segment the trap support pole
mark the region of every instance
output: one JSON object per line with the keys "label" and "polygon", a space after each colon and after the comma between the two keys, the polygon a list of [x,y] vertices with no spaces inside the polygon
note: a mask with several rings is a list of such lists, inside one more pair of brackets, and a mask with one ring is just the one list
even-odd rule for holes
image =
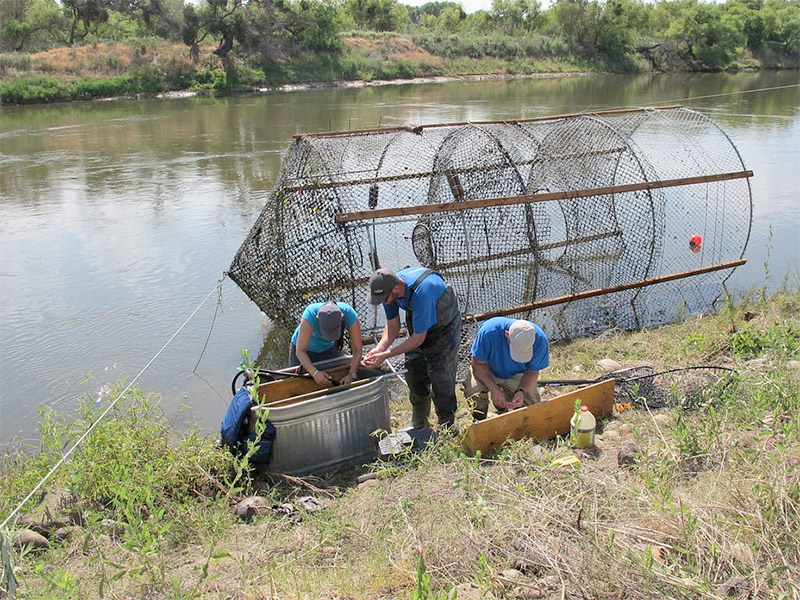
{"label": "trap support pole", "polygon": [[516,306],[501,310],[465,316],[463,320],[467,322],[471,321],[475,322],[484,320],[496,316],[501,316],[524,312],[557,304],[638,288],[730,268],[734,268],[746,263],[746,259],[741,259],[701,268],[642,280],[621,285],[584,291],[566,296],[562,296],[541,301]]}

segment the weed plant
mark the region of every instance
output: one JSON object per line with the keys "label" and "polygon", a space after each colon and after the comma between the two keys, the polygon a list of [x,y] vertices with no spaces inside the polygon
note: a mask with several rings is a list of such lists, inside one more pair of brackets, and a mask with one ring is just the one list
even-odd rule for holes
{"label": "weed plant", "polygon": [[[530,440],[510,441],[495,456],[466,455],[458,438],[444,437],[424,451],[319,478],[294,478],[257,474],[192,430],[177,436],[149,397],[139,391],[57,475],[54,483],[78,495],[88,519],[78,533],[39,551],[14,547],[9,550],[18,582],[17,597],[49,599],[64,598],[321,598],[449,600],[456,598],[698,598],[798,599],[800,576],[800,366],[798,359],[800,292],[785,292],[727,305],[717,314],[645,331],[627,333],[616,331],[551,347],[552,379],[581,371],[588,379],[598,375],[597,360],[611,356],[626,365],[648,360],[656,370],[706,363],[735,368],[739,375],[728,385],[704,389],[710,401],[681,409],[682,386],[668,390],[676,401],[666,409],[634,408],[600,424],[594,451],[574,450],[566,437],[535,444]],[[42,443],[36,452],[19,452],[5,458],[0,486],[0,514],[7,514],[93,414],[87,405],[81,422],[42,412]],[[236,521],[229,508],[254,492],[265,496],[270,507],[248,522]],[[310,492],[325,501],[324,511],[277,509]],[[618,465],[618,450],[629,443],[639,448],[632,463]],[[399,423],[405,420],[408,402],[401,398],[391,408]],[[354,475],[370,470],[377,479],[357,487]],[[122,526],[120,534],[109,535],[108,519]],[[459,417],[463,428],[469,416],[465,410]]]}

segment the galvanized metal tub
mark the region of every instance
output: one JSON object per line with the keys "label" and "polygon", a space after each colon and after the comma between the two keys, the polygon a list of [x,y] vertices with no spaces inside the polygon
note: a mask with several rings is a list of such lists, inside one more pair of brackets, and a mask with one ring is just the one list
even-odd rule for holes
{"label": "galvanized metal tub", "polygon": [[337,467],[366,462],[377,456],[377,438],[371,434],[377,430],[391,431],[388,397],[389,377],[378,376],[367,382],[338,392],[283,406],[254,406],[253,411],[269,410],[268,419],[277,430],[268,470],[289,474],[323,473]]}

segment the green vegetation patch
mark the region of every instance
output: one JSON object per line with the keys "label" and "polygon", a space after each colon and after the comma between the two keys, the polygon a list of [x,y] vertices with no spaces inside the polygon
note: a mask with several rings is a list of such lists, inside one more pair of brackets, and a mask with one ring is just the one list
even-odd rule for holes
{"label": "green vegetation patch", "polygon": [[84,100],[96,98],[134,94],[142,92],[154,93],[164,91],[164,83],[159,76],[135,75],[95,79],[82,77],[68,80],[41,77],[8,79],[0,81],[0,102],[8,104],[27,104],[56,102],[70,100]]}

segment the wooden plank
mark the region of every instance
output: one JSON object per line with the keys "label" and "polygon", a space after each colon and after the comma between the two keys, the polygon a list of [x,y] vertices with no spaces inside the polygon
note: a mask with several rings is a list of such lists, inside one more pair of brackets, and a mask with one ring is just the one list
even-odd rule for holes
{"label": "wooden plank", "polygon": [[[290,377],[290,378],[267,382],[259,385],[259,397],[262,403],[269,403],[306,394],[327,388],[322,388],[311,378],[306,378]],[[340,368],[326,370],[334,379],[342,379],[349,371],[349,365],[341,366]]]}
{"label": "wooden plank", "polygon": [[626,290],[658,284],[674,280],[739,266],[747,262],[745,258],[682,272],[674,273],[611,287],[588,290],[565,296],[558,297],[490,312],[467,315],[463,318],[464,322],[485,320],[495,316],[502,316],[520,313],[553,305]]}
{"label": "wooden plank", "polygon": [[319,385],[312,379],[290,378],[265,382],[259,386],[259,397],[261,402],[269,402],[283,399],[310,392],[319,389]]}
{"label": "wooden plank", "polygon": [[326,388],[318,389],[316,391],[280,400],[272,401],[260,406],[270,408],[284,407],[308,400],[340,392],[369,383],[375,379],[373,378],[357,380],[350,384],[345,386],[334,386]]}
{"label": "wooden plank", "polygon": [[560,192],[538,193],[515,196],[429,204],[343,213],[338,213],[334,219],[338,222],[349,222],[414,215],[442,213],[491,207],[572,199],[579,199],[588,197],[655,189],[715,182],[752,177],[753,171],[743,171],[664,180],[651,181],[577,190],[568,190]]}
{"label": "wooden plank", "polygon": [[612,415],[615,380],[609,379],[534,405],[502,414],[471,424],[465,431],[464,445],[470,453],[474,453],[480,450],[483,455],[491,454],[497,451],[506,440],[530,437],[537,441],[544,440],[569,433],[576,398],[580,398],[582,404],[588,406],[593,415],[598,419]]}

